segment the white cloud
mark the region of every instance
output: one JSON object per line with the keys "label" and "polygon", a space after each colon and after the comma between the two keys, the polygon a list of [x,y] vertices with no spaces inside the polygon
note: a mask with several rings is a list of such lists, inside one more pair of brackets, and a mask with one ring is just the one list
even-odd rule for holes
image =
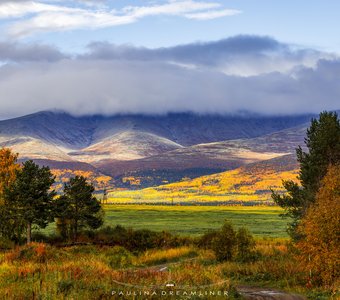
{"label": "white cloud", "polygon": [[8,62],[0,66],[0,114],[8,116],[17,116],[41,110],[60,109],[79,115],[86,114],[144,113],[158,113],[192,111],[199,113],[231,113],[241,111],[271,114],[283,114],[315,112],[340,108],[340,87],[338,83],[340,79],[340,57],[308,49],[297,49],[269,37],[251,36],[235,36],[220,41],[195,43],[166,48],[153,49],[123,46],[100,42],[89,44],[88,53],[81,55],[66,55],[55,48],[47,45],[0,42],[0,62]]}
{"label": "white cloud", "polygon": [[0,4],[0,18],[13,18],[22,17],[31,14],[38,14],[50,12],[61,12],[65,13],[76,12],[81,12],[81,9],[69,8],[67,7],[48,4],[32,1],[22,1],[14,2],[16,1],[11,1]]}
{"label": "white cloud", "polygon": [[131,6],[123,8],[123,12],[128,13],[126,14],[134,17],[137,18],[153,15],[180,15],[184,13],[209,9],[214,8],[222,6],[217,3],[203,2],[199,2],[188,0],[190,1],[176,1],[170,2],[166,4],[150,6],[145,6],[141,7]]}
{"label": "white cloud", "polygon": [[21,65],[8,65],[0,68],[0,111],[9,115],[21,115],[40,110],[61,109],[78,115],[89,114],[142,113],[158,113],[192,111],[199,113],[231,113],[241,111],[247,111],[265,114],[292,114],[308,112],[318,112],[324,110],[339,109],[340,89],[339,85],[340,61],[320,61],[315,69],[305,68],[296,71],[293,75],[276,73],[264,74],[250,77],[228,76],[216,71],[202,71],[195,69],[188,69],[160,62],[99,61],[95,60],[64,60],[53,63],[37,62]]}
{"label": "white cloud", "polygon": [[[77,7],[64,5],[57,2],[53,3],[44,3],[40,1],[8,1],[0,4],[0,19],[16,19],[9,27],[9,33],[16,37],[29,35],[38,32],[60,31],[87,28],[98,28],[109,27],[132,23],[149,16],[157,16],[162,15],[177,16],[189,19],[201,20],[205,20],[235,15],[241,12],[236,10],[225,9],[220,3],[189,0],[183,0],[173,1],[169,0],[164,3],[145,6],[126,6],[119,10],[114,9],[104,5],[77,6]],[[85,3],[92,3],[92,1],[82,1]]]}
{"label": "white cloud", "polygon": [[237,14],[241,13],[241,11],[237,10],[227,9],[223,9],[225,10],[215,10],[197,13],[195,13],[185,14],[185,17],[189,19],[200,20],[209,20],[223,17],[236,15]]}
{"label": "white cloud", "polygon": [[331,59],[338,58],[334,55],[310,49],[293,49],[290,45],[279,42],[272,38],[264,36],[240,35],[217,41],[202,43],[195,43],[166,48],[151,49],[134,47],[129,45],[121,46],[104,42],[91,43],[88,47],[89,52],[81,56],[86,59],[113,60],[146,61],[160,61],[175,64],[183,67],[205,69],[219,71],[229,75],[234,75],[247,77],[271,72],[290,73],[297,67],[303,66],[308,67],[315,67],[317,63],[320,59]]}

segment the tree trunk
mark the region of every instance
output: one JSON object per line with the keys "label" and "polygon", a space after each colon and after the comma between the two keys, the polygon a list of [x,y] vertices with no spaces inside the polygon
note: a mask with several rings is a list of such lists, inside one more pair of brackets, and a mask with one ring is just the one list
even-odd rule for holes
{"label": "tree trunk", "polygon": [[78,237],[78,221],[76,220],[74,224],[74,241],[77,241]]}
{"label": "tree trunk", "polygon": [[27,223],[27,244],[31,243],[31,223]]}

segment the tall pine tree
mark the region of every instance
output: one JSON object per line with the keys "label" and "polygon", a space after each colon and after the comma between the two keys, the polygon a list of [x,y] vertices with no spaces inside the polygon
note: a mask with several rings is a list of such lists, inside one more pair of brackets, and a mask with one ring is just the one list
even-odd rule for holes
{"label": "tall pine tree", "polygon": [[56,200],[56,213],[58,230],[63,237],[71,237],[76,241],[81,228],[88,227],[94,229],[99,228],[103,222],[103,212],[99,201],[93,196],[94,188],[92,184],[87,183],[86,178],[82,176],[77,176],[70,179],[69,183],[66,183],[64,187],[64,194]]}
{"label": "tall pine tree", "polygon": [[54,182],[54,177],[51,173],[49,167],[40,167],[31,160],[24,163],[22,168],[17,172],[15,180],[5,192],[5,204],[15,218],[26,224],[27,235],[26,233],[27,243],[31,243],[31,235],[32,225],[36,225],[42,228],[46,227],[49,222],[53,221],[53,211],[52,200],[56,194],[54,190],[51,190],[51,187]]}
{"label": "tall pine tree", "polygon": [[308,151],[304,152],[300,146],[296,149],[297,159],[300,164],[299,178],[301,185],[291,181],[284,181],[283,185],[287,192],[283,195],[273,192],[272,197],[274,201],[286,211],[285,216],[289,216],[293,220],[289,228],[289,232],[293,238],[298,238],[296,231],[297,226],[310,204],[315,202],[316,195],[320,187],[321,181],[326,174],[329,165],[340,163],[340,124],[337,113],[333,112],[322,112],[318,119],[312,119],[311,124],[307,131],[305,142]]}

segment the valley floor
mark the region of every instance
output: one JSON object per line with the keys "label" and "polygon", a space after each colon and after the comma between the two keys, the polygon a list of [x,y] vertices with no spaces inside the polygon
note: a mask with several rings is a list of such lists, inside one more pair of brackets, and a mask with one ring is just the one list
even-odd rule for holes
{"label": "valley floor", "polygon": [[282,213],[282,209],[278,207],[256,206],[244,207],[246,206],[167,206],[133,205],[105,205],[106,224],[113,226],[119,224],[126,227],[131,227],[135,229],[149,229],[155,231],[160,231],[165,230],[176,234],[193,236],[203,234],[210,230],[218,229],[225,220],[231,221],[235,227],[247,227],[256,237],[274,237],[287,238],[286,227],[287,221],[278,216]]}
{"label": "valley floor", "polygon": [[[148,229],[154,231],[161,231],[165,230],[175,234],[187,236],[196,236],[201,235],[211,230],[218,229],[225,220],[231,221],[235,227],[247,227],[255,237],[276,238],[288,238],[286,228],[288,220],[280,217],[282,209],[275,206],[175,206],[145,205],[105,205],[105,221],[104,226],[112,226],[121,225],[125,227],[130,227],[134,229]],[[53,233],[56,225],[52,224],[46,229],[42,231],[46,233]]]}

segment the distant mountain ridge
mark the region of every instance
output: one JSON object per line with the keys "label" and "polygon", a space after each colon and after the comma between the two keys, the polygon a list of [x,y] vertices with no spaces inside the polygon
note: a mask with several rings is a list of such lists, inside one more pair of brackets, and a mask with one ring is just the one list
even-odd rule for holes
{"label": "distant mountain ridge", "polygon": [[215,114],[199,115],[191,113],[172,113],[164,115],[127,115],[103,116],[88,116],[76,117],[64,112],[40,112],[18,118],[0,121],[0,147],[10,147],[20,154],[21,159],[32,159],[54,166],[61,166],[65,168],[69,165],[71,169],[93,168],[114,177],[139,173],[154,171],[163,173],[167,170],[176,170],[186,176],[186,169],[191,177],[194,171],[199,169],[197,176],[211,173],[212,171],[233,169],[245,164],[274,158],[293,152],[295,147],[303,142],[306,127],[313,115],[308,114],[304,115],[291,116],[219,115]]}
{"label": "distant mountain ridge", "polygon": [[[247,139],[230,140],[219,142],[200,144],[170,151],[157,155],[134,160],[125,161],[113,160],[105,160],[94,163],[97,168],[114,177],[124,174],[128,174],[143,179],[146,169],[148,175],[157,178],[154,185],[159,185],[170,179],[171,182],[178,181],[183,177],[193,178],[192,174],[197,173],[196,177],[234,169],[244,165],[270,160],[291,154],[295,157],[295,150],[299,144],[304,148],[304,142],[305,134],[308,123],[298,126],[255,138]],[[182,175],[178,177],[178,173]]]}
{"label": "distant mountain ridge", "polygon": [[137,131],[150,133],[170,140],[184,146],[191,146],[197,144],[215,142],[234,139],[253,138],[299,125],[308,122],[313,115],[283,116],[274,117],[262,116],[254,116],[200,115],[188,113],[175,113],[163,115],[115,115],[111,117],[99,116],[91,116],[77,117],[61,112],[41,112],[13,119],[0,121],[0,136],[27,136],[62,146],[77,148],[84,148],[110,137],[123,132]]}

